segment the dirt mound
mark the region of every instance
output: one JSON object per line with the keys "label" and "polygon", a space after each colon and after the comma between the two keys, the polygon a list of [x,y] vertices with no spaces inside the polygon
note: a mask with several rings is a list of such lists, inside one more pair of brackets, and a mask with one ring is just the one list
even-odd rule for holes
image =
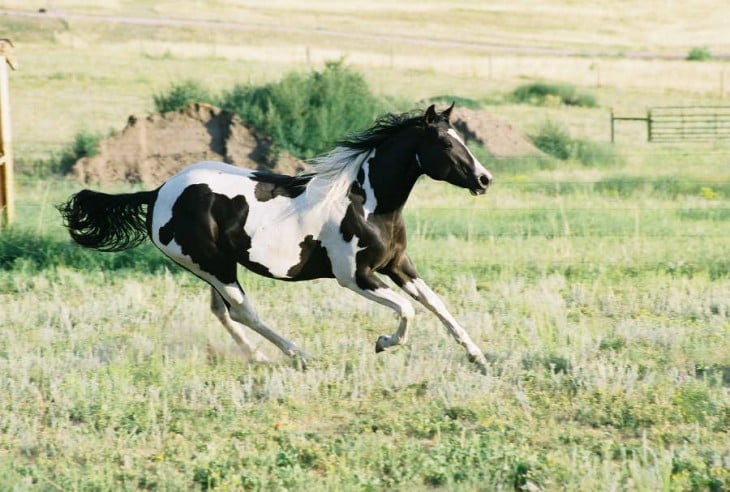
{"label": "dirt mound", "polygon": [[542,154],[522,133],[509,123],[495,117],[487,111],[456,107],[453,112],[451,119],[455,128],[461,132],[467,142],[474,141],[484,146],[495,158],[518,157]]}
{"label": "dirt mound", "polygon": [[[84,183],[106,183],[119,182],[140,183],[150,186],[158,186],[173,174],[193,163],[204,160],[217,160],[252,169],[263,169],[286,174],[295,174],[308,168],[304,162],[284,152],[273,155],[270,140],[256,137],[236,115],[207,104],[196,103],[178,111],[151,115],[144,118],[130,116],[124,129],[101,142],[98,155],[81,159],[72,167],[72,174]],[[456,108],[452,116],[455,127],[465,135],[466,140],[479,142],[496,158],[541,154],[537,148],[510,124],[482,110]]]}
{"label": "dirt mound", "polygon": [[130,116],[124,129],[101,142],[98,154],[93,157],[80,159],[73,167],[72,175],[87,183],[126,182],[157,186],[173,174],[193,163],[204,160],[217,160],[252,169],[264,169],[287,174],[294,174],[307,168],[305,163],[283,152],[272,157],[270,141],[259,138],[250,131],[236,115],[207,104],[194,103],[179,111],[151,115],[145,118]]}

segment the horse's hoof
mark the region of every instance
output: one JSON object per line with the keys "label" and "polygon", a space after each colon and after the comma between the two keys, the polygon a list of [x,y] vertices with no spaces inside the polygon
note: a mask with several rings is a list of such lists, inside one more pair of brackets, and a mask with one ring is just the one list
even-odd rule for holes
{"label": "horse's hoof", "polygon": [[489,372],[489,363],[486,358],[483,354],[475,354],[469,353],[468,358],[469,362],[477,365],[480,372],[485,375]]}
{"label": "horse's hoof", "polygon": [[292,361],[297,369],[304,371],[308,368],[310,363],[316,360],[316,358],[306,352],[298,350],[291,354]]}
{"label": "horse's hoof", "polygon": [[386,347],[386,343],[388,339],[388,337],[384,335],[382,335],[378,337],[378,338],[375,345],[375,353],[379,353],[384,351]]}

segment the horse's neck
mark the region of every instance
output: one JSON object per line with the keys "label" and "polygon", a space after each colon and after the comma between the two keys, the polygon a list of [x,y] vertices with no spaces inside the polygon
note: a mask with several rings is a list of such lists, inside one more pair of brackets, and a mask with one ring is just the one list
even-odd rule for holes
{"label": "horse's neck", "polygon": [[363,179],[362,185],[366,192],[370,189],[376,202],[374,207],[366,201],[365,206],[371,208],[371,213],[392,213],[403,208],[420,174],[420,169],[417,164],[415,154],[415,148],[409,145],[396,147],[387,144],[376,150],[375,154],[362,165],[361,171]]}

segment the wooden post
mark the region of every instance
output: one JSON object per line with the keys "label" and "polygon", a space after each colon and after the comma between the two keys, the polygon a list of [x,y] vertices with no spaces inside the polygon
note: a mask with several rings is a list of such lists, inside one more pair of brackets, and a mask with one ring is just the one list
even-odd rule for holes
{"label": "wooden post", "polygon": [[14,62],[10,54],[10,49],[13,45],[9,39],[0,39],[0,212],[2,212],[2,220],[0,224],[6,226],[14,221],[15,216],[13,163],[10,118],[8,67],[15,68]]}
{"label": "wooden post", "polygon": [[647,124],[647,140],[648,142],[652,142],[653,138],[652,123],[653,125],[652,118],[652,113],[651,109],[647,109],[647,119],[646,117]]}
{"label": "wooden post", "polygon": [[611,144],[615,143],[614,117],[614,113],[613,108],[611,108],[610,113],[610,128]]}

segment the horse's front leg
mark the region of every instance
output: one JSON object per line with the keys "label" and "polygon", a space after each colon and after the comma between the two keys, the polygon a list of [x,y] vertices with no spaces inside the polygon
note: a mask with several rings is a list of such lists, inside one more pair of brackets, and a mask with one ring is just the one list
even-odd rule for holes
{"label": "horse's front leg", "polygon": [[401,288],[437,316],[455,340],[466,349],[470,361],[476,363],[482,372],[486,372],[488,363],[481,349],[474,343],[469,335],[452,315],[440,297],[418,275],[410,260],[405,255],[399,261],[395,262],[383,271]]}
{"label": "horse's front leg", "polygon": [[338,279],[341,285],[348,288],[364,297],[394,310],[399,317],[399,324],[397,329],[392,335],[382,335],[378,337],[375,348],[376,352],[381,352],[392,346],[402,344],[406,342],[410,325],[415,317],[415,310],[408,300],[394,291],[389,287],[372,272],[358,272],[353,279]]}

